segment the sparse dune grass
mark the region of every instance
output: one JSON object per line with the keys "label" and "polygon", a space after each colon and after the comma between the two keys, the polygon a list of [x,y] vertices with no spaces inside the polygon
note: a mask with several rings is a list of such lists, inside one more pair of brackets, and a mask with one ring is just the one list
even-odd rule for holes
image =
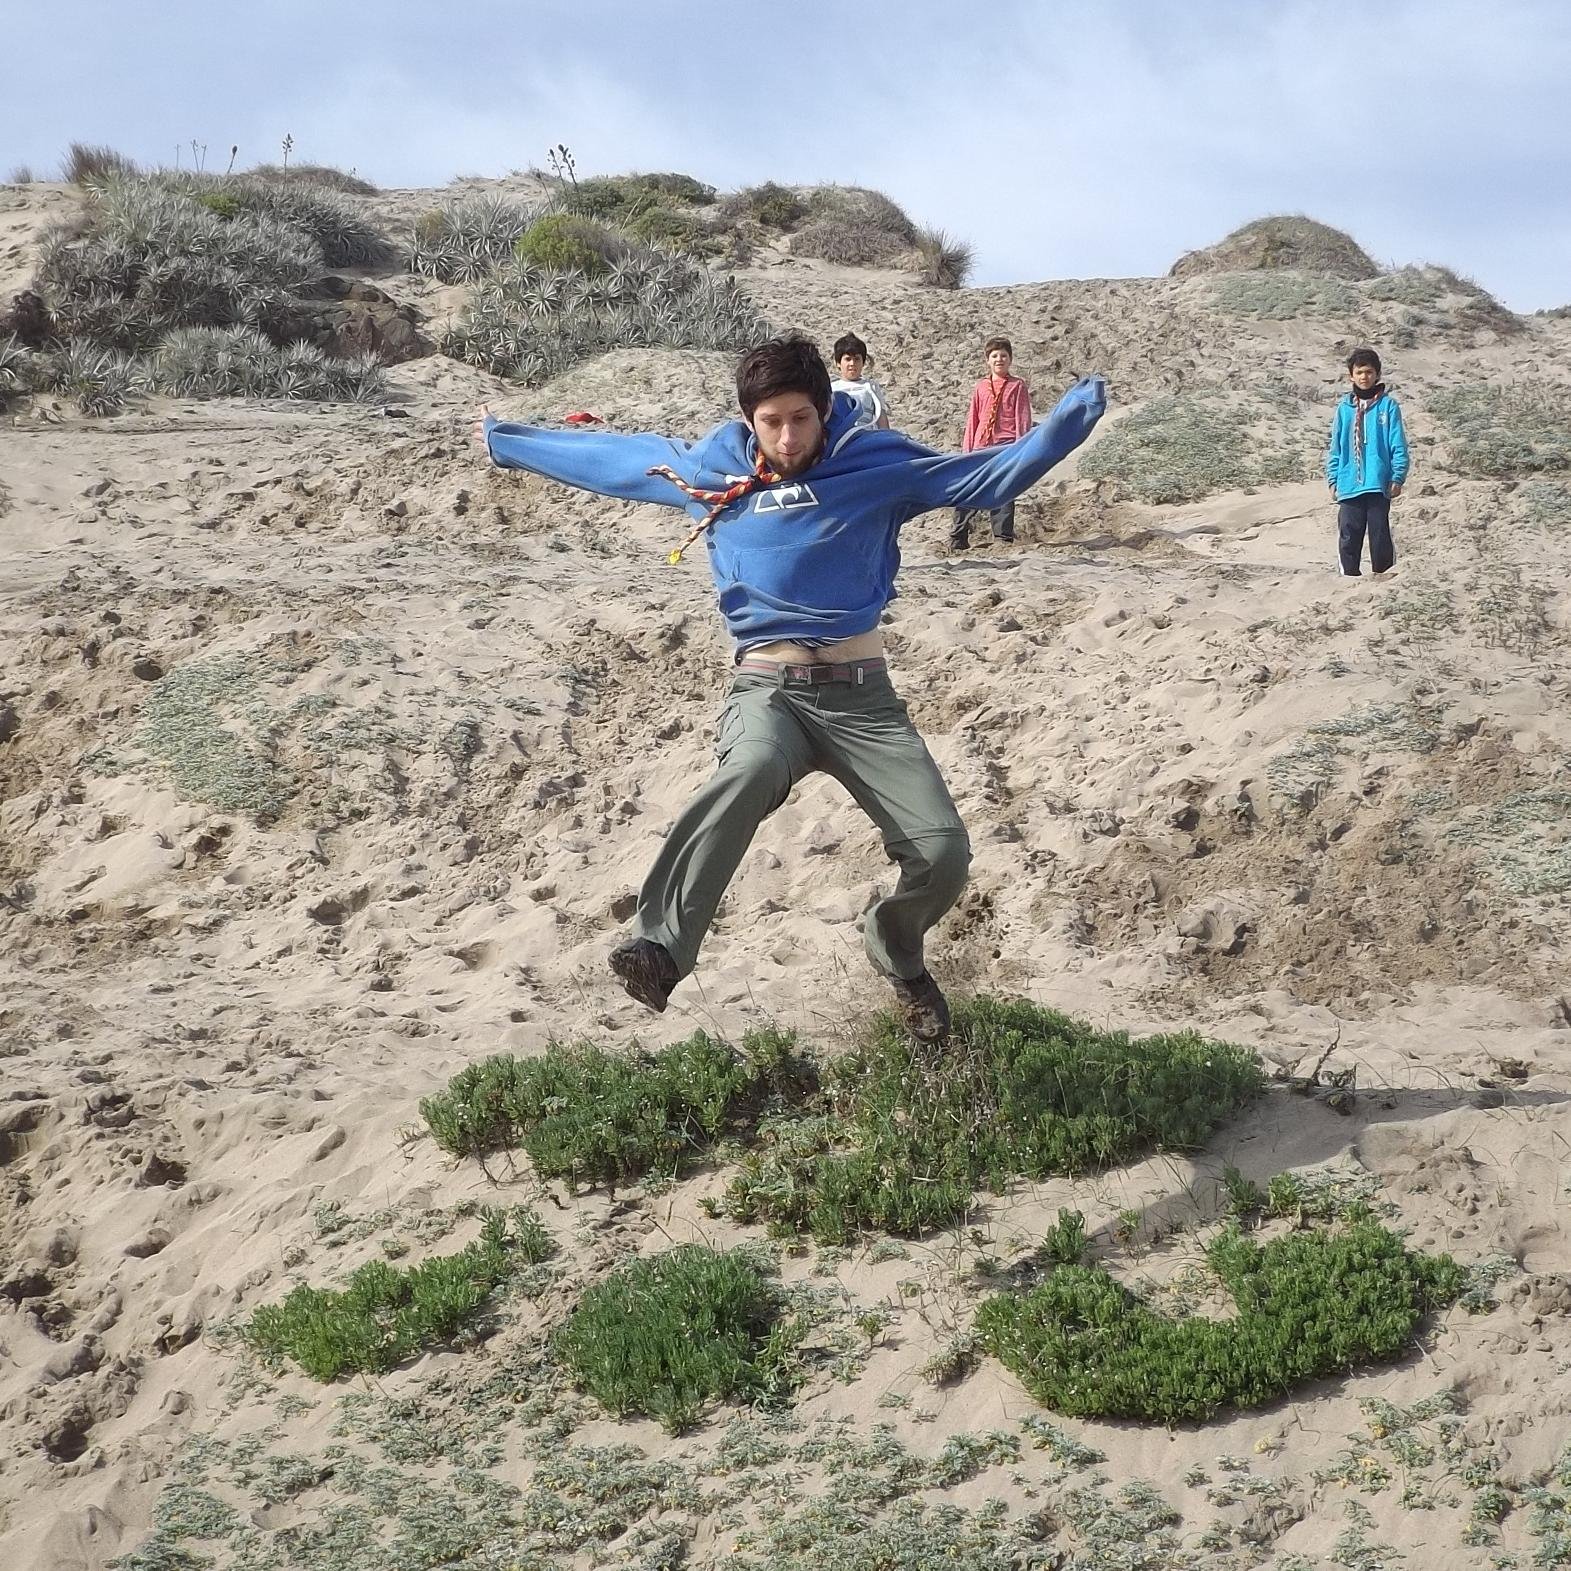
{"label": "sparse dune grass", "polygon": [[1206,1249],[1206,1262],[1234,1300],[1237,1318],[1216,1321],[1199,1315],[1174,1320],[1156,1314],[1100,1267],[1062,1265],[1031,1292],[999,1294],[982,1306],[977,1323],[984,1345],[1019,1377],[1037,1400],[1064,1414],[1178,1423],[1204,1420],[1225,1409],[1257,1407],[1275,1401],[1309,1380],[1402,1357],[1424,1315],[1460,1295],[1466,1274],[1447,1256],[1430,1258],[1407,1251],[1398,1237],[1366,1214],[1355,1214],[1344,1227],[1284,1235],[1259,1246],[1236,1228],[1226,1230]]}
{"label": "sparse dune grass", "polygon": [[1120,421],[1079,460],[1081,478],[1112,481],[1122,493],[1155,505],[1191,502],[1223,490],[1291,482],[1304,477],[1305,457],[1299,433],[1288,428],[1280,406],[1254,399],[1230,406],[1214,393],[1191,393],[1159,397]]}
{"label": "sparse dune grass", "polygon": [[1419,314],[1414,326],[1430,322],[1442,328],[1469,330],[1487,329],[1508,337],[1526,330],[1523,321],[1475,282],[1443,266],[1432,265],[1400,267],[1362,285],[1362,293],[1370,300],[1397,303],[1411,307]]}
{"label": "sparse dune grass", "polygon": [[1541,381],[1526,381],[1503,384],[1476,383],[1456,387],[1434,396],[1429,409],[1447,430],[1448,467],[1463,475],[1499,479],[1518,479],[1530,475],[1571,471],[1571,392],[1559,385]]}
{"label": "sparse dune grass", "polygon": [[830,1066],[825,1079],[833,1116],[766,1125],[757,1146],[746,1155],[724,1203],[733,1218],[810,1231],[823,1242],[843,1242],[865,1227],[911,1236],[960,1222],[980,1187],[1000,1192],[1011,1179],[1095,1172],[1158,1150],[1192,1150],[1259,1093],[1264,1083],[1259,1063],[1246,1049],[1184,1033],[1140,1039],[1102,1031],[1028,1002],[976,998],[957,1005],[955,1037],[931,1064],[923,1064],[892,1017],[880,1016],[867,1040]]}
{"label": "sparse dune grass", "polygon": [[538,1216],[527,1208],[486,1212],[480,1239],[454,1255],[433,1257],[407,1270],[376,1259],[353,1271],[343,1291],[297,1285],[280,1304],[259,1307],[245,1327],[244,1336],[265,1358],[277,1363],[290,1358],[312,1377],[327,1382],[353,1372],[376,1373],[391,1369],[418,1351],[448,1337],[470,1322],[489,1297],[521,1265],[540,1264],[555,1248]]}
{"label": "sparse dune grass", "polygon": [[1309,316],[1343,317],[1355,312],[1360,302],[1355,288],[1334,277],[1298,272],[1274,271],[1224,274],[1212,279],[1207,288],[1216,307],[1233,314],[1268,320],[1289,320]]}

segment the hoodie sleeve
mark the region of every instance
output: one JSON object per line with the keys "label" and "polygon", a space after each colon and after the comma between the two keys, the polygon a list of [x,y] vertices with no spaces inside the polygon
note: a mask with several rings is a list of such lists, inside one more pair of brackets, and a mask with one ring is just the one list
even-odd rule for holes
{"label": "hoodie sleeve", "polygon": [[1342,415],[1342,407],[1340,401],[1333,415],[1327,440],[1324,467],[1326,483],[1332,488],[1336,488],[1339,464],[1338,444],[1339,428]]}
{"label": "hoodie sleeve", "polygon": [[667,479],[646,472],[657,465],[668,466],[690,483],[694,482],[693,445],[652,434],[630,434],[549,430],[487,418],[485,427],[489,456],[498,467],[523,469],[576,488],[619,499],[685,508],[690,499]]}
{"label": "hoodie sleeve", "polygon": [[1391,481],[1393,485],[1404,485],[1409,472],[1409,452],[1403,419],[1399,404],[1392,398],[1391,419],[1389,423],[1389,440],[1392,464]]}
{"label": "hoodie sleeve", "polygon": [[1014,442],[970,452],[932,455],[912,462],[903,498],[913,514],[945,506],[981,509],[1000,507],[1016,498],[1085,441],[1105,410],[1107,388],[1099,375],[1074,383],[1044,422]]}

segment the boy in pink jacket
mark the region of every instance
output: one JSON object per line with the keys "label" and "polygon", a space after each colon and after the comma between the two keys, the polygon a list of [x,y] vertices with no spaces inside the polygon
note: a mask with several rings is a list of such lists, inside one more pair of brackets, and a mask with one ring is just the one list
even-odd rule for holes
{"label": "boy in pink jacket", "polygon": [[[970,402],[963,440],[964,451],[1008,444],[1031,431],[1033,423],[1028,384],[1011,374],[1012,345],[1006,337],[989,338],[984,349],[990,374],[976,383]],[[989,512],[993,537],[1000,542],[1014,542],[1014,501]],[[970,542],[970,524],[975,510],[956,509],[950,537],[951,551],[967,550]]]}

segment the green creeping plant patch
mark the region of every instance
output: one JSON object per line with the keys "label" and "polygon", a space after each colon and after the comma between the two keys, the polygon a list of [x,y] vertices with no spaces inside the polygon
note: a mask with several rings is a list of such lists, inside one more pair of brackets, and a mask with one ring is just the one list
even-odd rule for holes
{"label": "green creeping plant patch", "polygon": [[910,1237],[963,1219],[979,1186],[1001,1192],[1009,1180],[1096,1171],[1160,1150],[1191,1150],[1203,1145],[1214,1129],[1261,1092],[1265,1081],[1257,1058],[1244,1048],[1182,1033],[1139,1039],[1102,1031],[1029,1002],[978,997],[956,1004],[954,1035],[929,1065],[914,1060],[909,1040],[891,1014],[878,1017],[868,1038],[825,1072],[833,1116],[766,1122],[725,1199],[726,1212],[744,1223],[763,1219],[784,1230],[807,1229],[825,1243],[842,1243],[864,1226]]}
{"label": "green creeping plant patch", "polygon": [[635,1260],[588,1290],[554,1337],[554,1350],[582,1386],[619,1417],[638,1412],[658,1419],[669,1432],[678,1433],[695,1423],[706,1402],[743,1394],[760,1400],[779,1395],[789,1381],[802,1331],[797,1322],[781,1318],[782,1299],[746,1252],[719,1253],[699,1245],[684,1245],[652,1258]]}
{"label": "green creeping plant patch", "polygon": [[1406,1251],[1398,1236],[1374,1222],[1365,1210],[1341,1230],[1290,1234],[1259,1246],[1233,1227],[1222,1233],[1207,1249],[1208,1262],[1235,1299],[1238,1318],[1221,1322],[1194,1315],[1173,1321],[1156,1315],[1099,1267],[1063,1266],[1030,1292],[998,1295],[981,1306],[976,1324],[983,1345],[1016,1374],[1039,1402],[1066,1415],[1148,1419],[1170,1424],[1203,1420],[1224,1409],[1259,1407],[1311,1379],[1347,1372],[1364,1363],[1392,1361],[1405,1353],[1425,1312],[1456,1299],[1466,1275],[1449,1256],[1427,1257]]}
{"label": "green creeping plant patch", "polygon": [[290,1357],[315,1379],[329,1382],[348,1372],[384,1372],[427,1346],[450,1336],[477,1313],[492,1293],[521,1265],[538,1264],[556,1250],[539,1216],[525,1206],[507,1211],[487,1209],[480,1238],[455,1255],[433,1257],[407,1270],[374,1259],[352,1273],[343,1292],[297,1285],[280,1304],[258,1308],[243,1333],[264,1358],[276,1363]]}
{"label": "green creeping plant patch", "polygon": [[654,1053],[614,1054],[590,1045],[553,1045],[541,1057],[524,1060],[503,1054],[469,1066],[452,1079],[445,1091],[421,1101],[421,1111],[439,1146],[455,1155],[475,1155],[516,1144],[522,1146],[541,1175],[591,1183],[622,1184],[652,1172],[674,1175],[683,1160],[707,1148],[723,1130],[752,1123],[769,1100],[814,1087],[813,1069],[796,1054],[792,1035],[761,1029],[744,1035],[740,1052],[702,1032]]}

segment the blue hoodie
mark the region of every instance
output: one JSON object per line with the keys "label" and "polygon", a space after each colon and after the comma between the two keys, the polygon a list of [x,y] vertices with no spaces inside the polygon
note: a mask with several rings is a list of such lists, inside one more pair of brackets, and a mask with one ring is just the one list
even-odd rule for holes
{"label": "blue hoodie", "polygon": [[1331,427],[1325,463],[1326,481],[1334,488],[1338,502],[1375,491],[1388,495],[1392,486],[1405,483],[1409,468],[1409,455],[1401,411],[1395,399],[1383,391],[1365,411],[1363,463],[1359,465],[1354,442],[1355,395],[1350,392],[1339,401]]}
{"label": "blue hoodie", "polygon": [[[1105,383],[1094,376],[1075,383],[1044,422],[1014,443],[967,453],[938,454],[898,432],[857,427],[858,406],[846,395],[834,394],[822,457],[793,480],[758,489],[727,507],[704,536],[722,616],[740,648],[778,641],[833,642],[872,630],[894,594],[900,528],[917,514],[943,507],[991,510],[1016,498],[1085,440],[1105,409]],[[649,469],[666,464],[697,488],[718,491],[755,471],[756,440],[744,421],[726,421],[692,444],[649,434],[633,435],[547,430],[488,419],[485,427],[491,459],[500,466],[520,468],[602,495],[681,508],[699,520],[710,510]]]}

